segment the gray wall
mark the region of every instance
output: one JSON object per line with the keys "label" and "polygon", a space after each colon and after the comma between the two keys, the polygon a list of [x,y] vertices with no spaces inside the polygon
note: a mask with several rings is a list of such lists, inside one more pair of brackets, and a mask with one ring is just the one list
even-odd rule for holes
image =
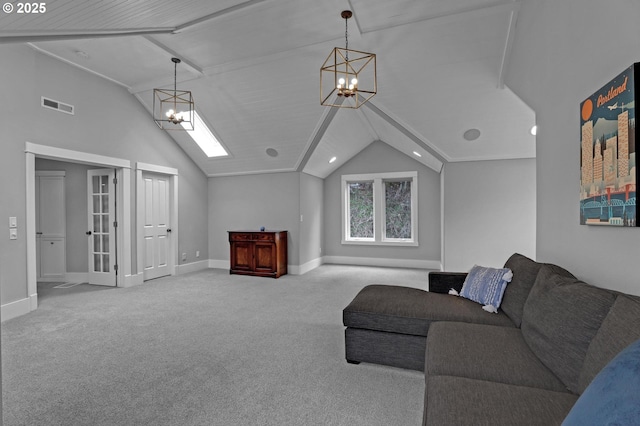
{"label": "gray wall", "polygon": [[443,225],[444,241],[444,269],[450,271],[467,271],[475,264],[493,267],[502,267],[507,258],[516,251],[531,258],[535,258],[536,218],[536,159],[511,160],[450,163],[444,166],[444,221]]}
{"label": "gray wall", "polygon": [[299,249],[298,242],[300,234],[300,174],[295,172],[209,178],[208,188],[209,216],[209,247],[210,259],[217,261],[229,261],[229,247],[227,231],[234,230],[256,230],[263,226],[268,230],[287,230],[289,234],[288,243],[288,265],[299,265]]}
{"label": "gray wall", "polygon": [[36,170],[57,171],[65,171],[65,199],[66,221],[66,272],[88,272],[88,253],[86,232],[88,228],[87,219],[88,214],[87,199],[87,171],[97,167],[58,161],[42,159],[36,159]]}
{"label": "gray wall", "polygon": [[[2,155],[0,161],[1,192],[0,217],[4,220],[13,215],[18,218],[18,240],[0,239],[0,298],[3,304],[27,298],[27,280],[25,228],[26,218],[26,178],[25,141],[33,143],[129,160],[133,167],[137,161],[175,168],[179,170],[179,246],[181,251],[201,250],[203,258],[207,259],[207,178],[202,172],[170,138],[156,126],[147,110],[124,88],[39,53],[24,45],[0,44],[0,54],[3,58],[0,70],[0,87],[4,101],[0,103],[0,116],[4,117],[2,133]],[[76,115],[69,115],[40,107],[41,95],[76,106]],[[135,224],[135,203],[132,207],[132,225]]]}
{"label": "gray wall", "polygon": [[591,227],[579,225],[579,202],[580,132],[579,107],[581,102],[630,65],[640,60],[640,2],[627,0],[602,1],[598,0],[540,0],[522,2],[506,81],[509,87],[535,110],[538,126],[537,149],[537,260],[557,263],[564,266],[582,279],[595,285],[640,294],[640,265],[638,258],[640,251],[640,229]]}
{"label": "gray wall", "polygon": [[300,265],[313,261],[319,261],[322,255],[323,241],[323,231],[324,182],[322,179],[300,172],[300,213],[302,217],[300,224],[300,236],[299,240],[300,250]]}
{"label": "gray wall", "polygon": [[[421,260],[440,262],[441,255],[440,206],[440,175],[436,172],[393,148],[380,140],[371,144],[325,179],[324,188],[324,232],[326,256]],[[419,203],[418,208],[419,217],[418,222],[419,247],[410,247],[347,245],[341,245],[341,176],[347,174],[376,173],[410,171],[418,170]]]}

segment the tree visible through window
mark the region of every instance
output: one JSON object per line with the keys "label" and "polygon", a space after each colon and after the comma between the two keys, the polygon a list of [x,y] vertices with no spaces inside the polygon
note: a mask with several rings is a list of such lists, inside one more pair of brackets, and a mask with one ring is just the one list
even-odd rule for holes
{"label": "tree visible through window", "polygon": [[343,201],[343,243],[350,244],[390,244],[417,245],[417,172],[403,172],[399,173],[386,173],[363,175],[342,175]]}
{"label": "tree visible through window", "polygon": [[411,213],[411,180],[404,180],[402,181],[385,181],[385,206],[386,238],[391,239],[410,239],[412,234]]}
{"label": "tree visible through window", "polygon": [[374,210],[373,187],[373,182],[353,182],[349,184],[349,204],[350,208],[349,212],[350,218],[350,236],[356,238],[374,238]]}

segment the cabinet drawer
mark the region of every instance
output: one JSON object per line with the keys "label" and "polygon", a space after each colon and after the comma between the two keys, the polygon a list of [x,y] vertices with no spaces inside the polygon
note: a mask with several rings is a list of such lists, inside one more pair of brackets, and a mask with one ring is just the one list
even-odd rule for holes
{"label": "cabinet drawer", "polygon": [[257,234],[253,234],[253,240],[258,241],[273,241],[275,240],[274,235],[273,233],[255,233]]}
{"label": "cabinet drawer", "polygon": [[250,233],[230,233],[230,240],[233,241],[248,241],[252,240],[252,234]]}

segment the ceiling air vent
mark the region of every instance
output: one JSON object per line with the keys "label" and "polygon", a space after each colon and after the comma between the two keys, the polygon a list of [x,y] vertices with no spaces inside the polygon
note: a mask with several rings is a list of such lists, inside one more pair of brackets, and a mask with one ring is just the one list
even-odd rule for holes
{"label": "ceiling air vent", "polygon": [[48,98],[42,97],[42,107],[52,109],[69,114],[74,115],[74,106],[53,100]]}

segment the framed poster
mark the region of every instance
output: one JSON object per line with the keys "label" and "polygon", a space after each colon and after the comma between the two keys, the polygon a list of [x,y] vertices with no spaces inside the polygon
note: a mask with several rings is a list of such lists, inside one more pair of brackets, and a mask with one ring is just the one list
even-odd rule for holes
{"label": "framed poster", "polygon": [[636,184],[638,180],[636,157],[640,141],[636,132],[635,109],[637,95],[635,81],[640,71],[640,63],[636,63],[625,70],[612,80],[580,104],[581,142],[580,173],[580,224],[605,226],[634,227],[639,226],[636,219]]}

